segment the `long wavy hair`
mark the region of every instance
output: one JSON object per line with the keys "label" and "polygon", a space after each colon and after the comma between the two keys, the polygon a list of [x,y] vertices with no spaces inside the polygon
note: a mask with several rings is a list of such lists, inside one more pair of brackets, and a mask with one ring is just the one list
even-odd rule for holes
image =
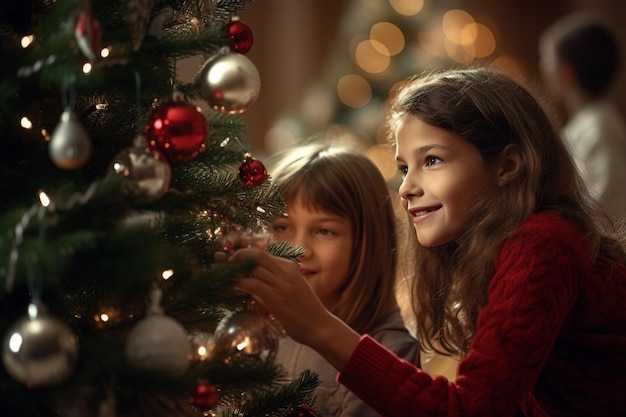
{"label": "long wavy hair", "polygon": [[493,187],[472,206],[470,225],[461,238],[452,244],[429,248],[418,245],[415,262],[416,275],[412,288],[412,304],[416,322],[416,333],[423,346],[444,354],[462,354],[467,352],[475,331],[477,317],[487,302],[487,286],[494,273],[494,262],[501,243],[533,213],[545,210],[556,210],[580,230],[587,244],[591,263],[601,259],[625,259],[622,243],[603,235],[597,225],[597,218],[567,150],[540,104],[524,86],[501,73],[485,68],[466,68],[435,72],[412,78],[402,85],[391,102],[387,122],[392,142],[399,120],[408,117],[417,117],[429,124],[455,134],[474,145],[488,165],[509,143],[517,148],[521,156],[521,168],[517,176],[502,186]]}
{"label": "long wavy hair", "polygon": [[350,260],[348,276],[341,290],[341,299],[331,311],[337,316],[357,331],[363,333],[371,330],[376,323],[397,307],[394,290],[398,265],[398,251],[397,220],[390,192],[382,175],[376,166],[367,156],[352,147],[312,143],[300,146],[279,155],[279,162],[270,170],[272,181],[277,185],[287,205],[299,198],[308,208],[334,214],[350,221],[351,225],[353,246],[346,249],[345,254]]}

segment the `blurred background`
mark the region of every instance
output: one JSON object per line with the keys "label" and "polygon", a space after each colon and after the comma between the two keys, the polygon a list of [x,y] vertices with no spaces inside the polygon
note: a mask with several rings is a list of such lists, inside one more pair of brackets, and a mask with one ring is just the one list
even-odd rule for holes
{"label": "blurred background", "polygon": [[[247,55],[256,65],[261,77],[261,90],[257,100],[244,113],[248,128],[249,149],[258,156],[268,155],[319,133],[331,137],[348,133],[359,141],[375,160],[381,148],[384,102],[394,84],[411,74],[432,68],[479,62],[487,62],[531,83],[541,95],[542,89],[538,68],[538,38],[542,30],[562,15],[579,10],[592,10],[605,16],[622,38],[626,40],[626,2],[619,0],[499,0],[256,0],[243,11],[239,18],[253,30],[254,43]],[[621,109],[626,108],[626,81],[620,73],[614,97]],[[198,70],[199,61],[190,63],[190,78]],[[557,125],[561,116],[557,107],[553,109]],[[383,170],[387,157],[382,155],[379,164]]]}

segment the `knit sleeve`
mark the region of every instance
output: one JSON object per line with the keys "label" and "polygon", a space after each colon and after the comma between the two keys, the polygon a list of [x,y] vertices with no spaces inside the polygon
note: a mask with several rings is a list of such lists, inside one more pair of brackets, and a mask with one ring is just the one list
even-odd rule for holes
{"label": "knit sleeve", "polygon": [[433,378],[418,368],[398,358],[367,336],[363,337],[339,376],[339,380],[384,416],[404,417],[415,416],[513,416],[534,385],[548,357],[561,327],[576,299],[581,275],[588,272],[586,253],[576,230],[557,215],[541,215],[526,223],[505,242],[498,256],[495,273],[488,287],[488,304],[479,314],[476,333],[469,352],[460,364],[456,382],[450,382],[442,377]]}

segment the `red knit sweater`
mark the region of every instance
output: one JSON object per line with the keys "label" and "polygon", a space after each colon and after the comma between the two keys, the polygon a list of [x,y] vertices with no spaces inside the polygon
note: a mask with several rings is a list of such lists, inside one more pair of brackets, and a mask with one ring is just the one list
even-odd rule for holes
{"label": "red knit sweater", "polygon": [[535,214],[505,241],[497,258],[495,274],[488,287],[488,303],[479,315],[476,333],[468,353],[460,363],[456,382],[450,382],[443,377],[434,378],[409,363],[399,359],[367,335],[363,336],[338,379],[383,416],[513,416],[522,409],[526,416],[626,416],[626,270],[624,265],[613,265],[612,272],[605,266],[590,267],[587,253],[579,232],[568,222],[554,212]]}

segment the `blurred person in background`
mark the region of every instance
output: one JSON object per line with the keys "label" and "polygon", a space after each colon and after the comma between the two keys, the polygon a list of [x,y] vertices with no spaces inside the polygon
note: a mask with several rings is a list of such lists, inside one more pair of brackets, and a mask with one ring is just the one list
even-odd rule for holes
{"label": "blurred person in background", "polygon": [[545,86],[565,112],[566,118],[561,134],[587,187],[614,223],[623,223],[626,218],[626,126],[621,114],[609,97],[620,67],[621,54],[617,37],[606,22],[598,16],[585,12],[576,12],[560,18],[543,31],[539,40],[539,65]]}

